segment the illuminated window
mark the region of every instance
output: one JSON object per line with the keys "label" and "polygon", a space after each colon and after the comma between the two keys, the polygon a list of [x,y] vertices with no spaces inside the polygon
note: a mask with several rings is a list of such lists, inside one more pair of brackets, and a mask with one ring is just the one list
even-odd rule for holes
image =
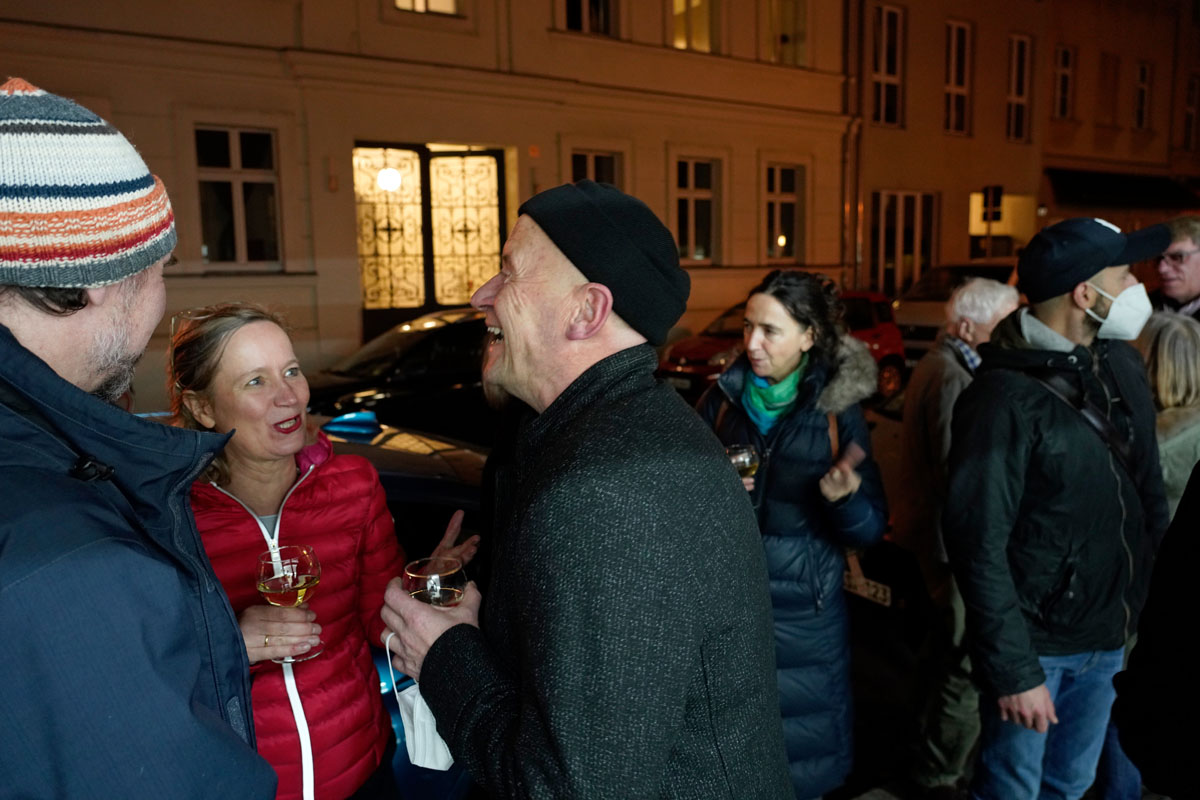
{"label": "illuminated window", "polygon": [[808,28],[808,0],[774,0],[770,5],[770,17],[767,32],[769,39],[768,46],[765,51],[775,63],[793,66],[806,66],[808,62],[807,54]]}
{"label": "illuminated window", "polygon": [[454,15],[458,13],[458,0],[395,0],[395,7],[400,10],[421,13],[428,13]]}
{"label": "illuminated window", "polygon": [[713,52],[715,48],[712,35],[714,6],[715,0],[673,0],[673,44],[674,48],[704,52]]}
{"label": "illuminated window", "polygon": [[770,164],[766,168],[766,250],[768,261],[795,263],[802,262],[805,250],[804,241],[804,212],[805,170],[803,166]]}
{"label": "illuminated window", "polygon": [[1009,60],[1008,86],[1006,108],[1006,137],[1011,141],[1024,142],[1029,141],[1031,125],[1030,115],[1031,53],[1031,38],[1025,35],[1010,35],[1008,52]]}
{"label": "illuminated window", "polygon": [[1188,79],[1187,84],[1183,120],[1183,137],[1182,146],[1185,150],[1195,152],[1197,148],[1197,118],[1200,107],[1200,76],[1192,75]]}
{"label": "illuminated window", "polygon": [[435,145],[380,146],[360,145],[353,152],[359,266],[362,279],[364,308],[370,310],[434,308],[467,304],[473,292],[498,271],[504,224],[501,205],[503,152],[499,151]]}
{"label": "illuminated window", "polygon": [[882,125],[899,126],[903,124],[903,9],[889,6],[876,6],[874,15],[872,58],[873,107],[873,121]]}
{"label": "illuminated window", "polygon": [[923,192],[877,191],[871,193],[871,229],[870,256],[874,278],[873,287],[891,296],[897,296],[908,288],[926,270],[933,266],[937,231],[937,198],[935,194]]}
{"label": "illuminated window", "polygon": [[1069,119],[1073,117],[1075,53],[1073,48],[1061,45],[1055,48],[1054,63],[1054,90],[1052,116],[1056,119]]}
{"label": "illuminated window", "polygon": [[970,98],[970,85],[971,29],[968,23],[948,21],[946,27],[944,106],[944,128],[946,132],[965,134],[969,133]]}
{"label": "illuminated window", "polygon": [[585,150],[573,150],[571,157],[571,178],[572,182],[585,179],[589,179],[597,182],[610,184],[618,188],[622,188],[621,163],[621,154],[613,152]]}
{"label": "illuminated window", "polygon": [[1133,126],[1135,130],[1147,130],[1150,125],[1150,100],[1152,73],[1152,66],[1147,62],[1139,62],[1137,66],[1134,101],[1134,121]]}
{"label": "illuminated window", "polygon": [[676,178],[674,190],[675,206],[675,231],[681,260],[695,264],[713,264],[718,245],[719,191],[719,162],[705,159],[681,158],[676,161]]}
{"label": "illuminated window", "polygon": [[194,137],[200,200],[202,242],[200,256],[204,264],[254,264],[257,268],[281,266],[279,224],[277,164],[274,131],[203,126],[196,128]]}
{"label": "illuminated window", "polygon": [[609,36],[617,36],[616,13],[617,0],[565,0],[565,26],[567,30]]}

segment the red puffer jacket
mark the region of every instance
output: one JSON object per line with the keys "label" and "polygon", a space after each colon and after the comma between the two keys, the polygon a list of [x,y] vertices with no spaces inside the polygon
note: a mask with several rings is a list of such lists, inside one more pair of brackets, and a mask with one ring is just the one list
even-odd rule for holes
{"label": "red puffer jacket", "polygon": [[[321,564],[322,578],[308,604],[322,628],[323,654],[291,666],[312,742],[316,798],[344,798],[353,793],[377,767],[392,731],[381,702],[379,682],[367,642],[378,642],[384,626],[379,614],[387,582],[403,568],[403,558],[376,471],[368,462],[357,456],[335,455],[323,434],[296,456],[302,474],[283,503],[278,525],[278,545],[311,545]],[[191,502],[206,551],[236,613],[263,602],[256,590],[256,557],[269,548],[259,522],[239,501],[209,482],[197,482],[191,490]],[[298,725],[289,702],[282,665],[266,661],[252,666],[252,702],[259,751],[279,774],[278,798],[302,798],[302,760]]]}

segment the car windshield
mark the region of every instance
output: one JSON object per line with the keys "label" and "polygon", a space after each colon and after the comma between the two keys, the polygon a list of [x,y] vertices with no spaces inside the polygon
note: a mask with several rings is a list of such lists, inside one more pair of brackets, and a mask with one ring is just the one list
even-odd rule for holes
{"label": "car windshield", "polygon": [[743,332],[744,302],[729,309],[711,323],[704,331],[704,335],[728,338],[741,337]]}
{"label": "car windshield", "polygon": [[971,277],[986,277],[1006,284],[1014,267],[1006,264],[970,264],[938,267],[927,272],[901,297],[906,301],[944,301],[949,299],[954,289]]}
{"label": "car windshield", "polygon": [[356,352],[331,367],[330,372],[338,375],[361,378],[373,378],[383,376],[400,357],[413,349],[433,331],[446,326],[448,321],[440,317],[421,317],[393,328],[368,342]]}
{"label": "car windshield", "polygon": [[870,329],[875,326],[872,311],[872,305],[870,301],[864,298],[843,298],[843,303],[845,310],[845,322],[848,328],[853,331]]}

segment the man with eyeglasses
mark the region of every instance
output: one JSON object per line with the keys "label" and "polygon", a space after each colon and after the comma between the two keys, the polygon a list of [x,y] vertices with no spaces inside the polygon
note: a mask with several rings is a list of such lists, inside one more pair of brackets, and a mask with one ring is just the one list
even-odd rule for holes
{"label": "man with eyeglasses", "polygon": [[1157,309],[1174,310],[1200,320],[1200,217],[1185,216],[1167,222],[1172,236],[1172,242],[1157,260],[1157,270],[1162,285],[1150,296]]}
{"label": "man with eyeglasses", "polygon": [[136,364],[165,310],[163,270],[176,244],[174,217],[164,188],[123,135],[86,108],[13,78],[0,86],[0,685],[0,795],[15,797],[275,797],[276,774],[255,751],[246,651],[236,620],[201,546],[185,496],[193,480],[225,443],[225,437],[177,429],[139,419],[111,405],[128,388]]}

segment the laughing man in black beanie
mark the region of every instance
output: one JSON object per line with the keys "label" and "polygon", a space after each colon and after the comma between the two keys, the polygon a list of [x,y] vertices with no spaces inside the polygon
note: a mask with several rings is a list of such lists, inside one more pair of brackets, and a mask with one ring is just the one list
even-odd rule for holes
{"label": "laughing man in black beanie", "polygon": [[672,236],[644,203],[610,186],[583,181],[542,192],[525,203],[503,254],[500,273],[477,291],[471,303],[486,312],[491,339],[483,368],[485,382],[526,402],[538,415],[521,430],[513,466],[497,469],[495,564],[483,615],[473,585],[461,606],[439,610],[413,600],[393,581],[384,611],[397,666],[416,678],[453,755],[492,796],[791,798],[775,686],[773,641],[765,565],[752,507],[718,441],[674,392],[654,379],[655,350],[685,308],[689,287]]}
{"label": "laughing man in black beanie", "polygon": [[1140,355],[1124,340],[1135,339],[1151,310],[1144,288],[1130,272],[1129,264],[1158,256],[1171,241],[1165,225],[1126,234],[1104,220],[1081,218],[1061,222],[1038,233],[1019,257],[1018,284],[1033,306],[1019,309],[997,325],[990,342],[979,347],[982,366],[954,408],[948,498],[943,520],[945,543],[967,610],[967,631],[975,673],[983,691],[980,753],[971,788],[977,798],[1081,797],[1093,781],[1114,696],[1112,681],[1144,600],[1152,558],[1168,521],[1155,437],[1155,411]]}

